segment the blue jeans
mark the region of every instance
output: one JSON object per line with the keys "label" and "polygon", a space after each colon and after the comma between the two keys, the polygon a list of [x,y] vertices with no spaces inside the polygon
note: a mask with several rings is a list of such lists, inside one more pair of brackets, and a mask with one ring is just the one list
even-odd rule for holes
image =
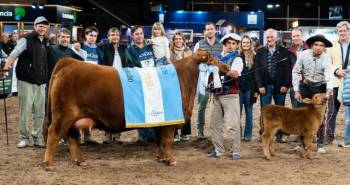
{"label": "blue jeans", "polygon": [[156,138],[154,128],[142,128],[144,129],[139,129],[138,132],[139,141],[150,142],[155,142]]}
{"label": "blue jeans", "polygon": [[245,124],[244,133],[242,127],[241,125],[241,137],[243,137],[248,140],[252,140],[252,136],[253,120],[253,104],[250,99],[252,91],[248,90],[250,91],[242,92],[240,94],[240,114],[242,113],[243,107],[244,106],[246,118],[245,120]]}
{"label": "blue jeans", "polygon": [[345,110],[345,127],[344,131],[345,129],[344,134],[344,143],[350,143],[350,106],[344,106]]}
{"label": "blue jeans", "polygon": [[290,88],[290,98],[293,110],[294,108],[298,108],[299,104],[298,106],[298,102],[295,98],[295,92],[293,88]]}
{"label": "blue jeans", "polygon": [[[273,92],[274,86],[272,85],[268,85],[266,89],[266,93],[264,95],[260,95],[260,98],[261,108],[272,103],[272,97],[276,105],[284,106],[285,104],[285,100],[286,96],[285,92],[284,94],[280,93],[274,94]],[[281,140],[283,135],[282,132],[278,131],[276,134],[276,138]]]}

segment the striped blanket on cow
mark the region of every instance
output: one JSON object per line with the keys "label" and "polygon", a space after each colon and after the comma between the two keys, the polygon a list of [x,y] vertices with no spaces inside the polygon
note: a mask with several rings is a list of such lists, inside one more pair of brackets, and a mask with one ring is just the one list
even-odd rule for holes
{"label": "striped blanket on cow", "polygon": [[126,128],[144,128],[162,126],[184,123],[184,117],[182,107],[182,101],[180,87],[176,71],[174,65],[165,65],[167,66],[140,68],[124,68],[118,70],[121,79],[124,99],[124,104]]}

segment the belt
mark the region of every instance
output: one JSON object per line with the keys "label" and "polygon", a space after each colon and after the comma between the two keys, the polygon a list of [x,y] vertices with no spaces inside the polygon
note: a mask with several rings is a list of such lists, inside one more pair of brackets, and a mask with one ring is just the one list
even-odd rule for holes
{"label": "belt", "polygon": [[315,82],[317,83],[311,82],[304,82],[303,84],[308,87],[318,87],[322,85],[326,85],[325,84],[324,82]]}

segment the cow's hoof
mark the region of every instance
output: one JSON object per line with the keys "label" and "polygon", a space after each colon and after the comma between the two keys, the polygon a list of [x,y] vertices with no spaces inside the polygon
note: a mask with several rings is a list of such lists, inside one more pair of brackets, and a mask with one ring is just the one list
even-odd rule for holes
{"label": "cow's hoof", "polygon": [[161,158],[157,156],[155,159],[156,161],[162,163],[166,161],[164,158]]}
{"label": "cow's hoof", "polygon": [[169,160],[168,165],[170,166],[174,166],[178,163],[176,161],[172,161],[170,162]]}
{"label": "cow's hoof", "polygon": [[271,156],[265,156],[265,159],[269,161],[271,160]]}
{"label": "cow's hoof", "polygon": [[50,165],[49,164],[49,163],[44,161],[42,164],[43,167],[45,171],[53,171],[53,167]]}

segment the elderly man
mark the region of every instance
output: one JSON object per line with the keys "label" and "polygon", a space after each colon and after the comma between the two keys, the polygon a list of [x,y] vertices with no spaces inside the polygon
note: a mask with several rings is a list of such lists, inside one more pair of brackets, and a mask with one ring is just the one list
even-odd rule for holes
{"label": "elderly man", "polygon": [[[260,97],[261,108],[271,103],[273,98],[276,105],[284,106],[286,94],[292,80],[291,77],[291,71],[290,52],[285,48],[277,44],[277,31],[271,28],[266,30],[265,35],[267,41],[267,45],[258,49],[256,54],[255,61],[255,80],[261,99]],[[276,135],[276,140],[279,142],[283,142],[282,137],[282,133],[278,132]]]}
{"label": "elderly man", "polygon": [[[317,93],[327,93],[331,96],[333,93],[333,72],[331,63],[331,59],[325,52],[325,47],[332,47],[332,43],[326,39],[323,35],[317,35],[309,38],[306,42],[308,46],[312,48],[304,51],[300,54],[294,67],[292,72],[293,76],[293,86],[295,93],[295,99],[301,103],[302,99],[307,97],[310,98]],[[318,135],[317,144],[318,149],[317,152],[320,153],[325,153],[325,150],[323,146],[324,123],[322,123],[317,135]]]}
{"label": "elderly man", "polygon": [[9,55],[12,51],[14,49],[14,45],[10,42],[10,37],[9,33],[5,32],[4,31],[1,35],[1,43],[3,51],[7,54],[5,55]]}
{"label": "elderly man", "polygon": [[239,57],[237,52],[241,38],[239,35],[232,33],[223,37],[220,41],[223,45],[223,51],[220,56],[219,59],[223,62],[231,66],[231,70],[224,78],[227,82],[223,84],[222,92],[218,93],[214,92],[213,97],[211,108],[210,127],[211,136],[215,151],[209,153],[207,157],[219,157],[225,154],[225,150],[223,138],[223,134],[224,122],[229,132],[229,136],[232,142],[232,158],[235,160],[240,158],[240,117],[239,94],[239,90],[238,77],[240,76],[243,69],[243,61],[241,57]]}
{"label": "elderly man", "polygon": [[[303,39],[301,30],[298,28],[294,28],[292,31],[292,44],[290,48],[288,49],[291,53],[291,56],[290,56],[292,68],[292,70],[296,62],[298,55],[304,50],[308,49],[308,47],[306,43],[305,43]],[[290,88],[290,98],[292,106],[292,108],[296,108],[298,107],[298,103],[295,99],[294,97],[295,95],[294,89],[292,88]]]}
{"label": "elderly man", "polygon": [[44,147],[42,134],[42,130],[45,108],[44,109],[45,101],[45,85],[47,81],[48,74],[47,53],[47,40],[44,35],[47,31],[49,23],[45,17],[41,16],[34,20],[34,30],[20,39],[14,49],[10,54],[6,63],[4,69],[9,69],[18,57],[18,63],[16,69],[16,75],[18,79],[18,91],[20,112],[19,110],[20,118],[20,141],[17,146],[19,148],[27,147],[29,142],[28,119],[28,114],[33,113],[33,124],[32,133],[33,143],[35,147]]}
{"label": "elderly man", "polygon": [[334,82],[333,92],[334,96],[331,96],[328,102],[326,133],[327,134],[326,141],[327,144],[331,144],[335,136],[336,118],[340,107],[340,103],[337,99],[338,94],[338,90],[340,83],[340,79],[346,75],[346,69],[349,62],[350,44],[350,26],[349,22],[345,21],[340,21],[336,27],[339,40],[333,43],[333,47],[330,50],[330,55],[332,59],[332,63],[334,68],[334,74],[333,78]]}

